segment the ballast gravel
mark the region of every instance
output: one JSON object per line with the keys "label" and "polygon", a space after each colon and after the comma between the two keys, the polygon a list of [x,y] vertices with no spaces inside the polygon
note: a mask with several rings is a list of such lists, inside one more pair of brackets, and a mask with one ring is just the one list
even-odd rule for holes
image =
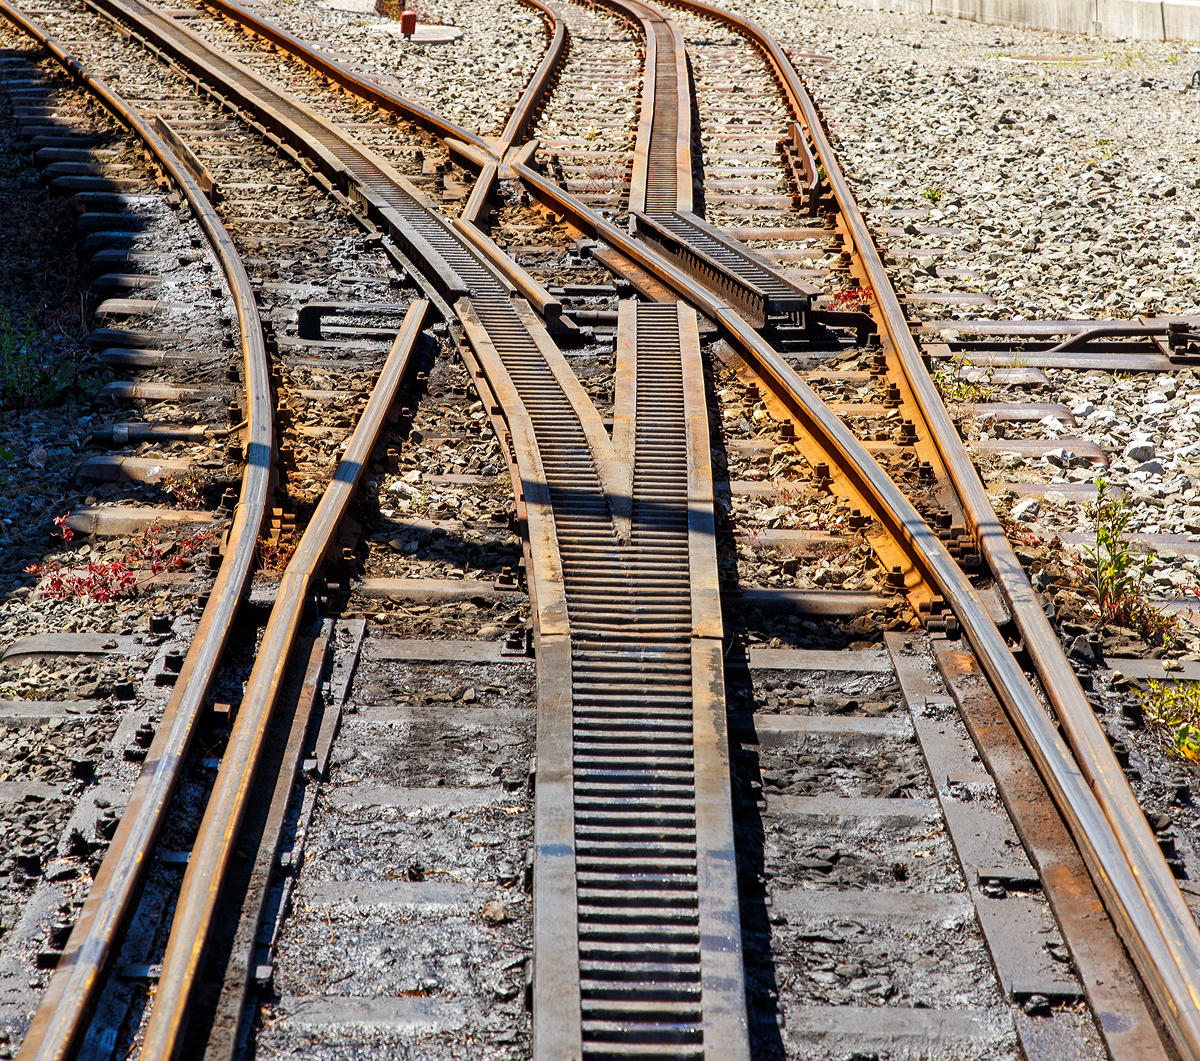
{"label": "ballast gravel", "polygon": [[419,5],[419,23],[461,30],[460,38],[444,43],[420,43],[419,36],[409,41],[400,35],[398,21],[378,15],[371,0],[280,0],[259,12],[277,25],[349,63],[349,67],[426,106],[442,116],[484,135],[499,134],[510,109],[540,60],[545,44],[542,20],[534,10],[496,0],[437,0]]}
{"label": "ballast gravel", "polygon": [[[968,335],[963,320],[1131,319],[1143,314],[1198,314],[1195,234],[1200,194],[1194,166],[1200,155],[1200,94],[1188,87],[1196,58],[1185,44],[1075,37],[915,15],[860,10],[814,0],[784,4],[766,0],[729,0],[727,6],[756,20],[784,45],[823,112],[835,149],[901,295],[912,296],[919,318],[946,322],[931,338],[953,344]],[[989,402],[1044,400],[1064,403],[1073,411],[1074,425],[1053,418],[1022,425],[969,416],[963,426],[968,440],[1011,438],[1061,440],[1062,446],[1043,458],[1001,453],[980,462],[1000,508],[1017,502],[1016,520],[1037,536],[1091,530],[1086,500],[1055,490],[1031,500],[1006,491],[1006,484],[1035,481],[1054,486],[1105,480],[1110,489],[1124,491],[1133,509],[1127,530],[1136,534],[1173,534],[1200,544],[1200,442],[1200,388],[1193,373],[1109,373],[1046,369],[1049,384],[1033,395],[978,370]],[[1144,588],[1164,600],[1191,590],[1197,564],[1173,548],[1147,574]],[[1087,440],[1102,446],[1108,466],[1090,464],[1075,451]],[[1186,628],[1182,636],[1190,653],[1200,650],[1200,641]]]}

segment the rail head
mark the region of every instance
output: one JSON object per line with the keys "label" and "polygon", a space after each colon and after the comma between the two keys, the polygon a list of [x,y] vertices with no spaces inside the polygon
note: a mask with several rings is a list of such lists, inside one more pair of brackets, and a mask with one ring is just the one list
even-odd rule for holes
{"label": "rail head", "polygon": [[[858,442],[763,339],[734,311],[570,195],[525,167],[518,167],[521,178],[540,195],[638,264],[654,273],[724,328],[735,344],[777,383],[806,427],[828,440],[833,455],[898,543],[908,542],[913,562],[940,590],[958,618],[1077,841],[1106,904],[1180,1050],[1188,1061],[1200,1061],[1200,1054],[1190,1050],[1192,1021],[1200,1025],[1200,990],[1191,990],[1200,968],[1200,937],[1122,773],[1118,789],[1109,775],[1099,784],[1081,769],[1079,746],[1074,753],[1054,726],[972,586],[918,513]],[[827,164],[834,190],[857,210],[842,178]],[[1097,754],[1113,758],[1089,706],[1086,717],[1104,744]],[[1029,650],[1057,648],[1057,639],[1047,625],[1043,644]],[[1072,687],[1080,689],[1068,667]],[[880,289],[888,282],[883,272]]]}
{"label": "rail head", "polygon": [[[801,117],[826,170],[828,183],[871,283],[883,324],[900,358],[902,369],[990,566],[1003,593],[1073,753],[1069,762],[1061,761],[1056,733],[1047,733],[1042,724],[1046,716],[1040,704],[1017,705],[1000,679],[1000,662],[981,650],[981,660],[1065,817],[1071,824],[1096,882],[1178,1049],[1188,1061],[1200,1061],[1200,934],[1092,710],[1030,586],[924,364],[870,232],[839,165],[818,111],[786,53],[768,32],[753,21],[699,0],[664,0],[671,5],[716,20],[750,40],[772,66],[796,116]],[[1086,779],[1086,790],[1068,807],[1069,792],[1076,791],[1074,773]],[[1138,892],[1122,894],[1116,878],[1131,875]],[[1090,798],[1096,798],[1104,821],[1091,817]]]}
{"label": "rail head", "polygon": [[462,140],[485,152],[493,149],[481,136],[445,118],[411,99],[364,78],[328,59],[293,34],[231,0],[204,0],[205,5],[261,37],[352,93],[388,112],[400,115],[443,139],[450,137]]}
{"label": "rail head", "polygon": [[142,139],[172,181],[180,188],[215,252],[228,281],[238,313],[247,395],[247,462],[224,556],[173,692],[113,840],[22,1045],[22,1061],[63,1061],[80,1042],[96,999],[100,974],[111,960],[178,781],[250,575],[273,476],[275,444],[265,341],[248,275],[225,228],[191,172],[152,125],[36,22],[4,0],[0,0],[0,15],[43,47],[120,121]]}
{"label": "rail head", "polygon": [[331,547],[407,370],[431,304],[422,298],[411,303],[366,407],[333,476],[280,581],[277,599],[262,637],[214,788],[207,803],[178,898],[148,1025],[143,1038],[141,1056],[166,1061],[176,1055],[187,1028],[188,1009],[225,873],[231,862],[273,710],[285,679],[288,661],[302,622],[309,589]]}
{"label": "rail head", "polygon": [[555,82],[568,53],[569,43],[569,33],[565,23],[541,0],[519,0],[524,4],[538,11],[549,23],[551,38],[542,59],[510,115],[501,134],[501,147],[499,153],[502,157],[511,147],[527,138],[540,110]]}

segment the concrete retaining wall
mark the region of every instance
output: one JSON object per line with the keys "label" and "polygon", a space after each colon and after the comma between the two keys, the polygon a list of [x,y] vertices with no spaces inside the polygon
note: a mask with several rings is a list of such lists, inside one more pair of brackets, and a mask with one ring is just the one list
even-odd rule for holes
{"label": "concrete retaining wall", "polygon": [[1200,41],[1200,0],[839,0],[839,6],[953,17],[989,24],[1083,35],[1091,34],[1132,39]]}

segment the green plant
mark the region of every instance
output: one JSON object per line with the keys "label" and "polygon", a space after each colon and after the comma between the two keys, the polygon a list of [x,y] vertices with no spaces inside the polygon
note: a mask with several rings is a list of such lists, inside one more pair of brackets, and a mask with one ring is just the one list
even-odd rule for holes
{"label": "green plant", "polygon": [[933,373],[933,380],[946,405],[961,407],[988,402],[999,388],[995,381],[995,369],[988,365],[981,380],[963,374],[963,370],[977,367],[961,352],[947,361],[940,361]]}
{"label": "green plant", "polygon": [[84,375],[79,357],[66,357],[37,349],[38,330],[30,317],[14,319],[7,309],[0,308],[0,407],[10,409],[38,407],[66,398],[79,398],[90,392],[91,378]]}
{"label": "green plant", "polygon": [[922,192],[922,197],[933,205],[937,204],[943,196],[942,190],[932,187],[927,187]]}
{"label": "green plant", "polygon": [[1147,725],[1168,730],[1167,753],[1171,756],[1200,764],[1200,684],[1194,682],[1162,683],[1151,679],[1147,681],[1148,692],[1137,692]]}
{"label": "green plant", "polygon": [[1144,594],[1140,582],[1152,568],[1154,557],[1149,552],[1139,558],[1133,552],[1124,535],[1133,509],[1123,495],[1110,495],[1103,476],[1096,479],[1098,493],[1096,502],[1088,507],[1096,538],[1095,545],[1081,547],[1088,561],[1085,565],[1088,587],[1094,597],[1103,623],[1134,628],[1146,641],[1161,642],[1174,630],[1177,620],[1159,610]]}

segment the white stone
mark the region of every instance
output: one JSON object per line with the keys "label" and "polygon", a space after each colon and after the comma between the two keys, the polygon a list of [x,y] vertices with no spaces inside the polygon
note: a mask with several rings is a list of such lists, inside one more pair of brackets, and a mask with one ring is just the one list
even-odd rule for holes
{"label": "white stone", "polygon": [[1140,463],[1150,460],[1156,456],[1155,446],[1151,442],[1144,440],[1134,440],[1129,443],[1124,452],[1124,456],[1129,460]]}
{"label": "white stone", "polygon": [[1012,513],[1013,518],[1023,522],[1030,522],[1038,515],[1040,508],[1040,503],[1037,497],[1027,497],[1013,506]]}

